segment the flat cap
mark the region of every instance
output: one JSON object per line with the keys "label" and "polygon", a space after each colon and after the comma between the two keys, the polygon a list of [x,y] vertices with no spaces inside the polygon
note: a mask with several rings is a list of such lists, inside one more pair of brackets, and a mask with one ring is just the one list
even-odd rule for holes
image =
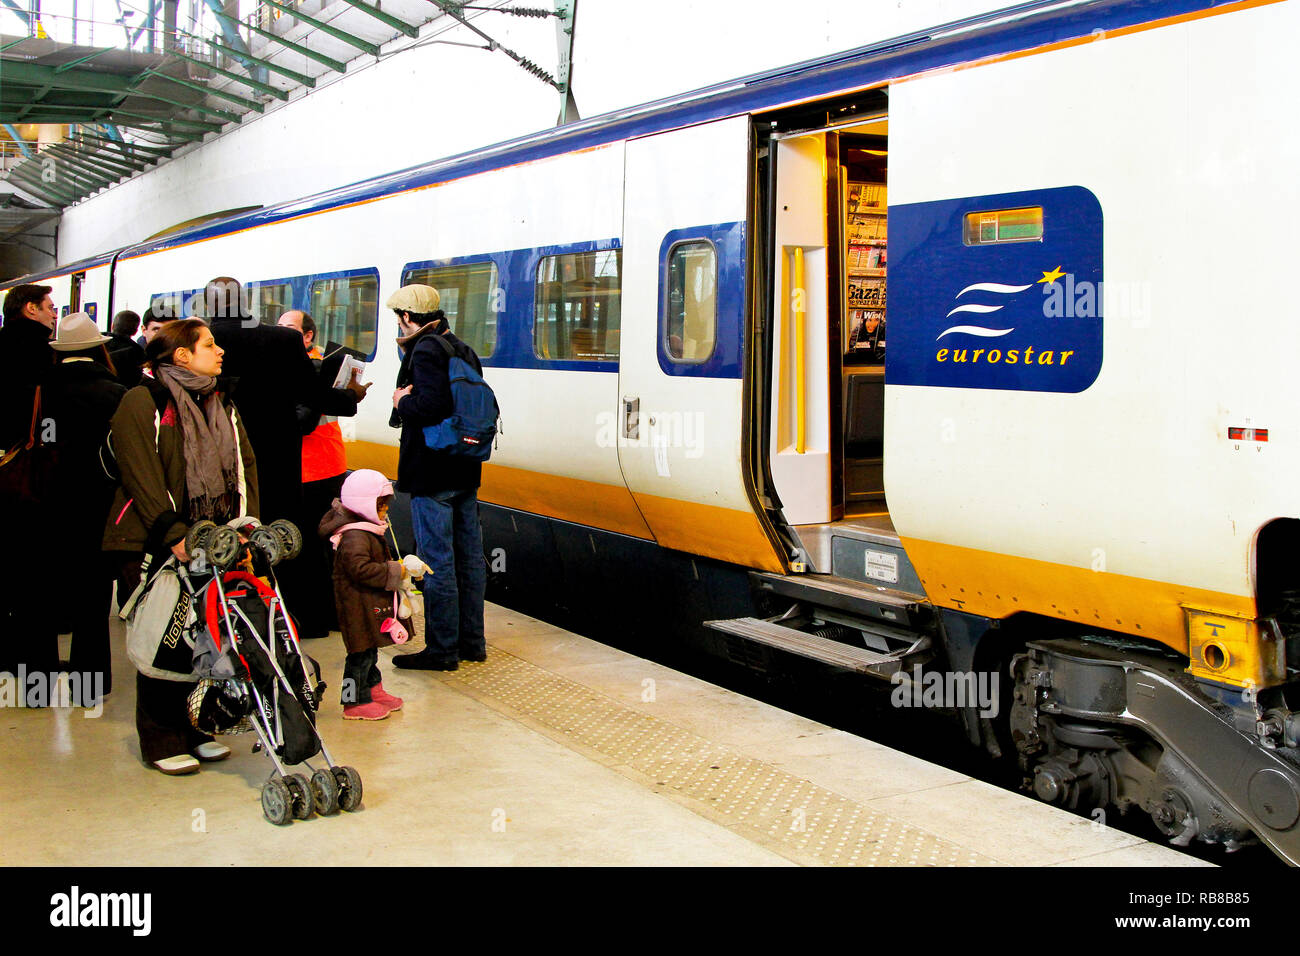
{"label": "flat cap", "polygon": [[429,314],[434,312],[439,308],[440,298],[438,291],[432,287],[420,284],[412,284],[401,287],[390,296],[386,303],[386,308],[396,310],[418,314]]}

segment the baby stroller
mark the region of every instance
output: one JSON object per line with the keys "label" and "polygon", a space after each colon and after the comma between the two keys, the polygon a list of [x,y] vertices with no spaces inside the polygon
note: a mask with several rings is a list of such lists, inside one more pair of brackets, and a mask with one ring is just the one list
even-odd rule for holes
{"label": "baby stroller", "polygon": [[[336,765],[317,729],[315,717],[324,687],[316,663],[303,653],[273,570],[276,565],[297,555],[302,545],[301,532],[289,522],[281,519],[263,526],[248,518],[236,528],[198,521],[186,539],[186,551],[192,556],[191,573],[211,575],[197,589],[190,574],[181,575],[193,597],[198,615],[193,660],[201,681],[190,697],[191,721],[198,730],[215,735],[253,731],[258,739],[253,751],[264,750],[276,768],[261,790],[264,817],[275,825],[360,807],[363,782],[354,767]],[[319,754],[327,766],[317,769],[308,762]],[[287,769],[305,763],[311,777]],[[249,573],[250,561],[260,574]]]}

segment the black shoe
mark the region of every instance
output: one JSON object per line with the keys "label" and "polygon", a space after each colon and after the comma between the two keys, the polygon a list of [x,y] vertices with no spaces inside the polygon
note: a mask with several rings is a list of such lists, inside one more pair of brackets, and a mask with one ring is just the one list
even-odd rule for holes
{"label": "black shoe", "polygon": [[459,653],[459,657],[462,662],[485,662],[487,658],[486,650],[474,653],[461,650]]}
{"label": "black shoe", "polygon": [[459,667],[459,661],[455,659],[440,658],[423,651],[415,653],[395,656],[392,660],[393,665],[400,669],[434,670],[441,671],[456,671]]}

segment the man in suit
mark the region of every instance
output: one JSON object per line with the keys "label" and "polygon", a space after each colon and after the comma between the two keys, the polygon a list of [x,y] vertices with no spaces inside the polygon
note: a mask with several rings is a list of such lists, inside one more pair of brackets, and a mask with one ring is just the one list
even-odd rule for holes
{"label": "man in suit", "polygon": [[[260,497],[260,520],[264,523],[283,518],[297,524],[305,537],[314,537],[321,514],[311,515],[304,512],[302,473],[302,435],[299,406],[304,406],[307,415],[353,416],[369,386],[353,382],[344,389],[334,389],[318,373],[307,353],[302,335],[295,329],[262,324],[251,314],[239,281],[222,276],[207,283],[203,306],[217,344],[224,350],[223,377],[243,422],[257,461]],[[313,598],[309,568],[299,559],[281,565],[277,571],[288,605],[306,624],[302,637],[325,637],[320,618],[309,613]]]}
{"label": "man in suit", "polygon": [[[219,277],[209,282],[205,290],[205,312],[217,343],[224,351],[223,376],[244,423],[257,460],[263,523],[280,518],[301,522],[302,462],[302,438],[297,407],[302,404],[321,415],[355,416],[358,402],[365,396],[368,387],[352,382],[346,389],[334,389],[320,378],[306,351],[302,335],[293,329],[260,324],[248,309],[240,282],[230,277]],[[305,534],[314,533],[314,527],[302,529]]]}

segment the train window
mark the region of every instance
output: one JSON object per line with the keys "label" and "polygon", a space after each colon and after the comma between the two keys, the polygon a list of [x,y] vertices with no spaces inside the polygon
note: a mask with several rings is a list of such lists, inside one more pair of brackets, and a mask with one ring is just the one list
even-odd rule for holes
{"label": "train window", "polygon": [[1039,207],[986,211],[966,214],[963,225],[963,241],[968,246],[1030,241],[1041,241],[1043,237],[1043,209]]}
{"label": "train window", "polygon": [[698,363],[706,361],[713,353],[716,340],[717,314],[717,256],[712,243],[700,240],[677,243],[671,248],[668,258],[665,334],[664,348],[670,360],[683,363]]}
{"label": "train window", "polygon": [[259,283],[251,284],[248,290],[253,315],[259,318],[262,324],[276,325],[282,314],[293,309],[293,289],[291,283]]}
{"label": "train window", "polygon": [[194,290],[158,293],[151,296],[149,308],[156,317],[166,320],[203,316],[203,289]]}
{"label": "train window", "polygon": [[453,333],[472,348],[482,358],[491,356],[497,338],[497,318],[503,308],[497,266],[491,261],[446,266],[409,269],[403,276],[403,284],[425,284],[437,289],[440,297],[440,307],[445,314]]}
{"label": "train window", "polygon": [[534,348],[537,356],[545,359],[595,361],[617,360],[619,353],[621,306],[621,250],[606,250],[543,257],[539,263],[536,276],[534,327]]}
{"label": "train window", "polygon": [[311,284],[309,311],[318,327],[317,340],[338,343],[366,355],[372,355],[375,351],[378,316],[378,277],[372,272],[317,280]]}

